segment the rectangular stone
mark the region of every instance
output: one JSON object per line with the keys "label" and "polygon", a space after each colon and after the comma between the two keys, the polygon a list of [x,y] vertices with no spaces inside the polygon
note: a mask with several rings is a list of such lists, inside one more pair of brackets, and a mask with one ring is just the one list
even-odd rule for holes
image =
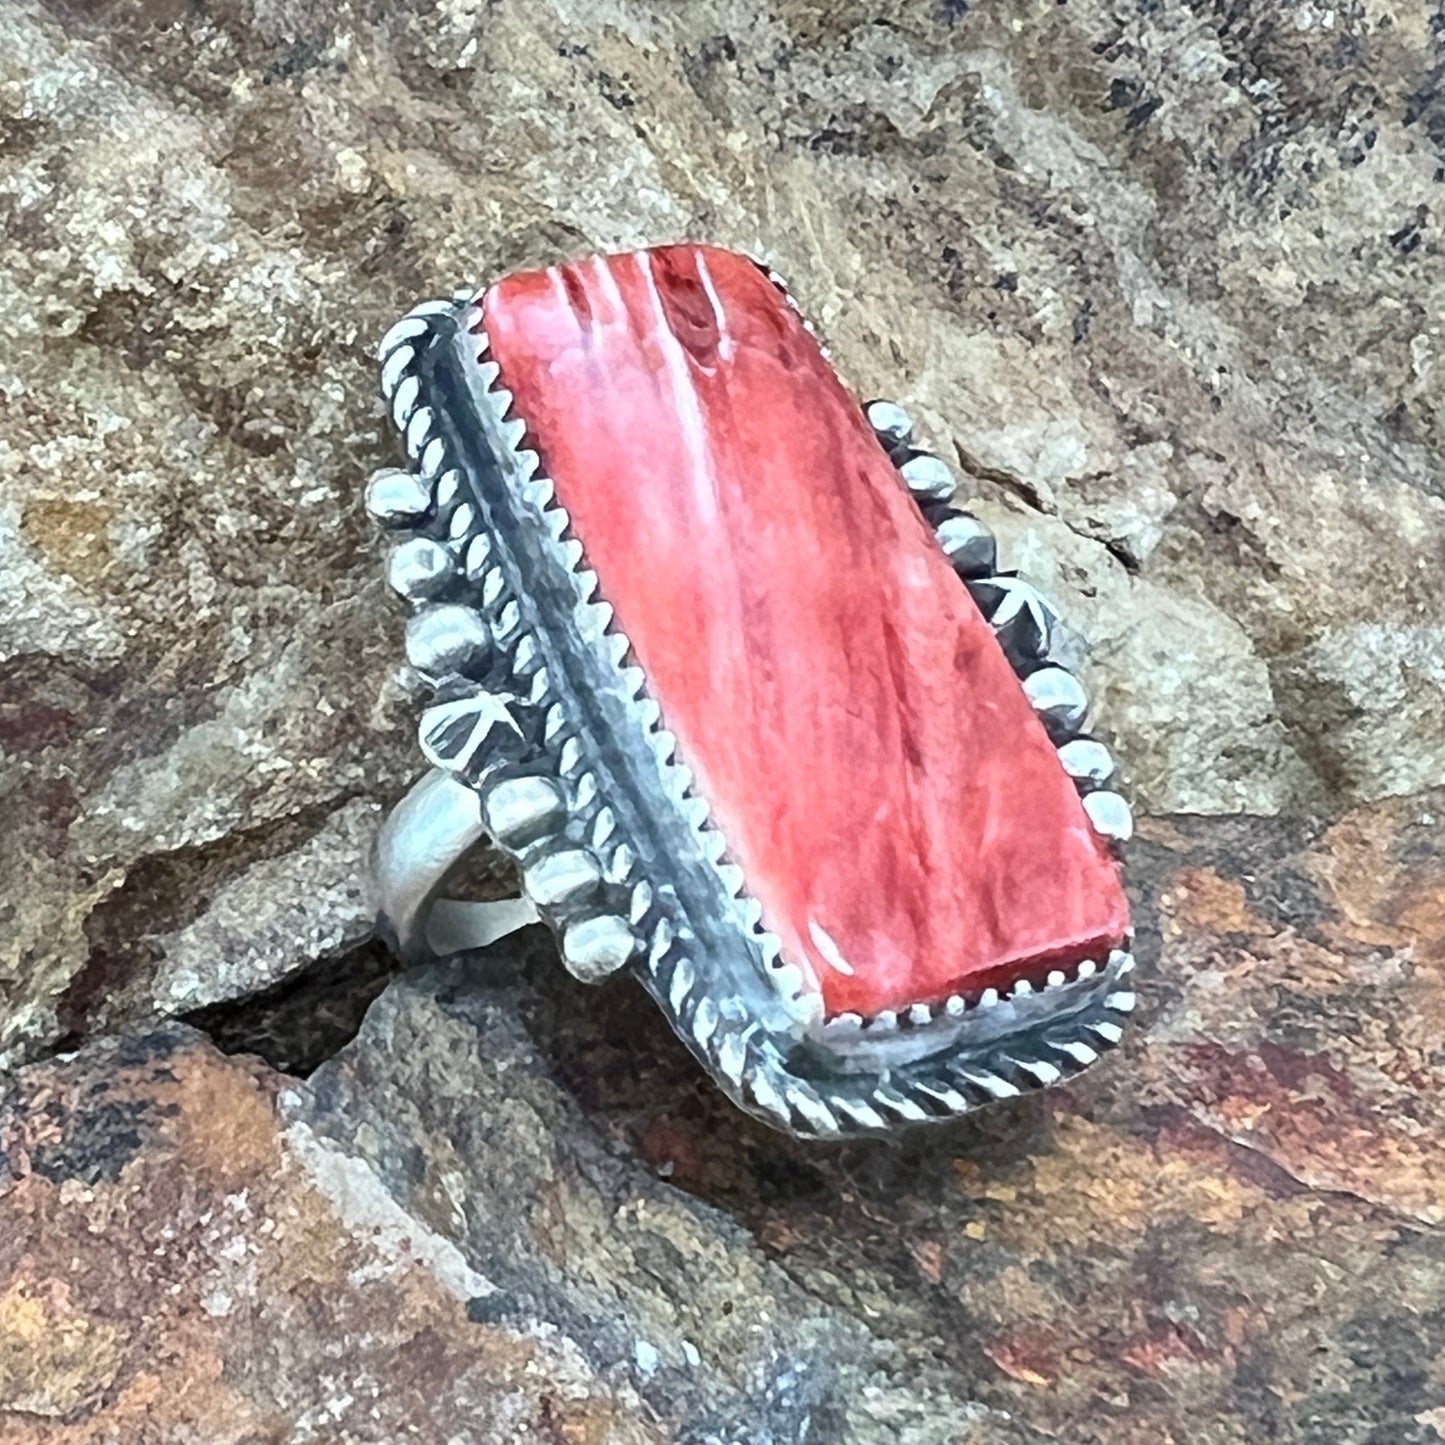
{"label": "rectangular stone", "polygon": [[904,1008],[1104,956],[1128,934],[1128,911],[1114,862],[1095,833],[1009,663],[863,417],[787,299],[751,260],[712,247],[676,246],[511,275],[489,289],[483,303],[490,349],[602,587],[647,674],[649,685],[770,927],[820,990],[827,1014]]}

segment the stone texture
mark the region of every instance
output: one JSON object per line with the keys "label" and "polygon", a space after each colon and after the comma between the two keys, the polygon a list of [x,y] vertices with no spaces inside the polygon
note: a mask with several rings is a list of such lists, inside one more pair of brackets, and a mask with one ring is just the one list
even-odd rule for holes
{"label": "stone texture", "polygon": [[[387,1382],[432,1438],[496,1439],[520,1419],[544,1439],[732,1438],[723,1420],[814,1445],[837,1439],[1426,1445],[1443,1437],[1440,1151],[1442,688],[1434,647],[1445,613],[1441,47],[1434,8],[1400,1],[966,5],[963,0],[411,2],[12,0],[0,8],[0,1050],[5,1067],[63,1045],[81,1058],[38,1065],[9,1086],[0,1360],[5,1439],[345,1439],[328,1412],[362,1373]],[[681,237],[703,237],[762,255],[787,275],[856,391],[906,400],[1024,567],[1094,641],[1087,671],[1145,821],[1137,847],[1147,1032],[1069,1093],[992,1114],[951,1138],[808,1152],[753,1130],[713,1096],[630,992],[586,994],[546,971],[520,995],[424,975],[383,996],[363,1040],[304,1085],[206,1055],[200,1043],[136,1044],[155,1012],[182,1007],[220,1041],[307,1071],[335,1049],[387,965],[355,940],[364,912],[344,859],[415,768],[399,641],[357,501],[361,476],[386,458],[369,345],[410,301],[519,266]],[[205,1243],[239,1177],[244,1158],[265,1287],[230,1314],[205,1315],[197,1283],[226,1266]],[[302,1123],[405,1237],[345,1215],[289,1133]],[[786,1377],[726,1320],[770,1312],[803,1337],[810,1373]],[[497,1324],[461,1325],[454,1250],[513,1299]],[[371,1423],[344,1406],[352,1438],[403,1438],[399,1413]],[[19,1126],[50,1141],[27,1173],[11,1140]],[[292,1207],[316,1224],[263,1244]],[[191,1078],[215,1107],[181,1103]]]}
{"label": "stone texture", "polygon": [[1439,1087],[1445,876],[1445,792],[1356,809],[1331,825],[1207,819],[1152,823],[1138,849],[1147,1029],[1073,1087],[999,1108],[946,1131],[831,1147],[790,1143],[722,1101],[632,984],[585,992],[563,973],[541,929],[475,960],[412,972],[375,1003],[358,1038],[303,1082],[227,1058],[179,1027],[89,1044],[77,1057],[30,1066],[11,1081],[0,1109],[0,1438],[23,1442],[299,1439],[739,1442],[743,1445],[1043,1445],[1237,1445],[1430,1445],[1445,1422],[1445,1096]]}
{"label": "stone texture", "polygon": [[565,254],[702,235],[766,257],[787,275],[859,393],[902,396],[965,470],[983,513],[1095,644],[1088,672],[1143,812],[1328,813],[1442,776],[1444,696],[1428,662],[1445,536],[1438,364],[1445,281],[1430,207],[1441,150],[1434,32],[1420,6],[1235,6],[1226,17],[1174,4],[1127,11],[1093,0],[1003,10],[934,0],[758,7],[730,0],[661,8],[610,0],[374,7],[277,0],[56,6],[21,0],[0,13],[0,395],[0,555],[9,587],[0,616],[0,787],[14,825],[0,840],[0,1058],[18,1059],[77,1025],[73,980],[120,971],[147,997],[133,938],[110,927],[143,894],[147,938],[177,937],[224,881],[298,846],[350,799],[395,797],[414,765],[395,668],[400,650],[356,500],[360,476],[388,455],[374,406],[369,344],[412,299]]}
{"label": "stone texture", "polygon": [[610,605],[765,921],[832,1014],[896,1011],[1106,957],[1128,937],[1128,909],[1108,847],[1098,837],[993,632],[952,570],[861,413],[782,294],[750,260],[714,247],[668,247],[511,276],[488,290],[483,305],[489,350]]}
{"label": "stone texture", "polygon": [[0,1424],[7,1442],[246,1442],[267,1439],[388,1442],[410,1438],[503,1442],[579,1440],[639,1445],[664,1438],[625,1377],[604,1381],[556,1331],[468,1321],[468,1307],[494,1291],[451,1242],[404,1213],[363,1165],[342,1156],[300,1122],[289,1128],[277,1114],[278,1077],[226,1060],[175,1031],[131,1039],[23,1077],[0,1111],[0,1207],[7,1217],[0,1254]]}

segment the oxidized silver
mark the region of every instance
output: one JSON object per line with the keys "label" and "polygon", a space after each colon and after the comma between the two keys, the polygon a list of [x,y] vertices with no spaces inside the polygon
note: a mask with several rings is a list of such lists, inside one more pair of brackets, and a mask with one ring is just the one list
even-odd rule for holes
{"label": "oxidized silver", "polygon": [[[388,819],[377,846],[380,930],[408,960],[479,946],[540,915],[554,929],[568,970],[588,983],[628,969],[642,982],[692,1051],[740,1107],[797,1135],[831,1138],[952,1117],[1073,1075],[1118,1042],[1133,1004],[1131,954],[1120,949],[1043,981],[873,1016],[822,1017],[821,1006],[766,924],[684,761],[547,478],[488,351],[478,294],[418,306],[387,333],[379,349],[383,395],[409,464],[375,474],[366,491],[369,514],[395,538],[387,566],[390,584],[413,608],[406,640],[408,663],[435,699],[420,719],[419,744],[432,767]],[[997,547],[986,525],[951,503],[957,480],[945,462],[913,447],[913,425],[901,406],[880,400],[865,407],[872,427],[935,528],[940,544],[996,631],[1101,836],[1121,842],[1132,829],[1126,803],[1106,787],[1114,768],[1105,748],[1082,732],[1089,704],[1080,683],[1050,656],[1056,613],[1026,582],[997,570]],[[451,867],[485,836],[520,865],[526,898],[498,905],[437,899]]]}

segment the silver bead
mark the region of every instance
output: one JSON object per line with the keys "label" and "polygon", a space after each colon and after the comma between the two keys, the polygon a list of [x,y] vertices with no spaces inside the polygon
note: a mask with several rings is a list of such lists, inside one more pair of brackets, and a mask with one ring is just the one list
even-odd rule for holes
{"label": "silver bead", "polygon": [[1036,712],[1056,741],[1072,736],[1083,724],[1088,708],[1087,696],[1078,680],[1061,668],[1046,666],[1023,680],[1023,688]]}
{"label": "silver bead", "polygon": [[908,444],[913,432],[913,421],[906,411],[895,402],[884,400],[870,402],[865,408],[865,415],[880,443],[891,452]]}
{"label": "silver bead", "polygon": [[523,885],[527,893],[540,908],[557,908],[572,904],[593,892],[602,880],[598,862],[588,853],[579,849],[565,849],[542,859],[524,870]]}
{"label": "silver bead", "polygon": [[377,471],[371,477],[366,487],[365,504],[368,513],[377,524],[390,529],[412,526],[424,520],[431,509],[432,499],[429,488],[416,477],[404,470],[390,468]]}
{"label": "silver bead", "polygon": [[837,1112],[845,1114],[861,1129],[875,1131],[887,1130],[887,1122],[866,1100],[850,1098],[843,1095],[833,1095],[830,1101]]}
{"label": "silver bead", "polygon": [[784,1094],[788,1106],[797,1117],[803,1120],[814,1135],[823,1138],[836,1136],[838,1129],[836,1118],[814,1091],[810,1087],[800,1083],[794,1083],[785,1087]]}
{"label": "silver bead", "polygon": [[625,844],[619,844],[608,861],[606,875],[610,881],[619,884],[626,883],[636,865],[637,859],[633,849]]}
{"label": "silver bead", "polygon": [[1003,1099],[1017,1097],[1021,1091],[1016,1085],[996,1074],[987,1071],[974,1073],[966,1069],[959,1069],[957,1073],[958,1077],[994,1098]]}
{"label": "silver bead", "polygon": [[483,821],[494,839],[506,847],[515,848],[546,832],[563,811],[563,799],[559,786],[551,780],[541,776],[523,776],[500,780],[486,792],[483,805]]}
{"label": "silver bead", "polygon": [[394,349],[406,342],[415,342],[425,334],[429,328],[429,324],[424,317],[410,314],[393,325],[381,340],[377,350],[377,360],[383,363]]}
{"label": "silver bead", "polygon": [[906,1123],[917,1123],[926,1122],[931,1116],[910,1094],[885,1085],[880,1085],[874,1089],[872,1096],[874,1100]]}
{"label": "silver bead", "polygon": [[490,535],[485,532],[480,532],[467,543],[464,558],[464,567],[468,581],[478,581],[489,567],[493,545]]}
{"label": "silver bead", "polygon": [[1132,813],[1126,801],[1117,793],[1110,791],[1097,791],[1086,794],[1082,801],[1085,811],[1096,832],[1115,842],[1126,842],[1133,834]]}
{"label": "silver bead", "polygon": [[1062,1076],[1061,1072],[1056,1066],[1041,1059],[1029,1058],[1022,1058],[1014,1060],[1018,1068],[1040,1085],[1047,1086],[1057,1083]]}
{"label": "silver bead", "polygon": [[915,453],[899,466],[900,474],[913,495],[923,501],[936,502],[946,502],[952,498],[956,490],[956,480],[950,467],[938,457],[925,453]]}
{"label": "silver bead", "polygon": [[997,567],[997,542],[991,530],[977,518],[970,514],[946,508],[934,521],[935,534],[941,548],[956,571],[965,578],[980,577],[993,573]]}
{"label": "silver bead", "polygon": [[436,484],[436,503],[439,511],[447,512],[460,500],[462,493],[462,480],[460,472],[453,468],[442,473],[438,478]]}
{"label": "silver bead", "polygon": [[418,464],[419,474],[429,478],[437,476],[445,465],[447,456],[445,441],[439,436],[433,436],[422,450]]}
{"label": "silver bead", "polygon": [[391,400],[391,414],[393,422],[399,431],[407,427],[417,407],[420,396],[420,379],[414,374],[409,374],[400,379]]}
{"label": "silver bead", "polygon": [[971,1105],[964,1095],[944,1084],[919,1081],[913,1085],[916,1091],[936,1101],[949,1115],[961,1115],[970,1111]]}
{"label": "silver bead", "polygon": [[679,1015],[690,996],[696,980],[696,970],[691,960],[685,955],[677,960],[668,984],[668,1000],[674,1015]]}
{"label": "silver bead", "polygon": [[389,354],[381,370],[381,388],[383,397],[390,399],[403,378],[408,374],[415,360],[416,353],[413,347],[406,345],[400,345]]}
{"label": "silver bead", "polygon": [[523,634],[518,640],[512,658],[512,669],[514,674],[521,679],[530,676],[541,666],[541,657],[533,637],[529,634]]}
{"label": "silver bead", "polygon": [[651,885],[643,878],[633,888],[630,901],[629,918],[634,925],[641,923],[651,909],[654,897]]}
{"label": "silver bead", "polygon": [[570,972],[582,982],[598,982],[625,966],[637,946],[636,937],[624,919],[609,914],[574,922],[565,929],[561,943],[563,959]]}
{"label": "silver bead", "polygon": [[[429,406],[422,405],[416,407],[405,422],[404,446],[408,455],[415,459],[420,459],[424,448],[433,440],[435,424],[434,414]],[[409,378],[398,390],[393,406],[394,415],[403,392],[408,390],[409,382],[415,378]]]}
{"label": "silver bead", "polygon": [[482,617],[470,608],[454,604],[443,604],[424,608],[412,617],[406,630],[406,651],[408,660],[419,673],[433,678],[464,671],[484,658],[491,644],[490,634]]}
{"label": "silver bead", "polygon": [[1103,744],[1091,738],[1080,737],[1064,744],[1058,751],[1059,759],[1067,774],[1081,787],[1099,787],[1108,782],[1115,772],[1115,762]]}
{"label": "silver bead", "polygon": [[462,502],[452,512],[447,525],[448,536],[453,542],[460,543],[474,531],[476,524],[476,511],[470,502]]}
{"label": "silver bead", "polygon": [[703,1049],[707,1047],[717,1028],[719,1021],[719,1013],[716,1003],[705,994],[698,1002],[691,1024],[691,1031],[694,1038]]}
{"label": "silver bead", "polygon": [[406,600],[419,601],[433,596],[442,589],[453,573],[451,558],[445,548],[431,538],[415,537],[396,547],[388,559],[388,581],[392,588]]}

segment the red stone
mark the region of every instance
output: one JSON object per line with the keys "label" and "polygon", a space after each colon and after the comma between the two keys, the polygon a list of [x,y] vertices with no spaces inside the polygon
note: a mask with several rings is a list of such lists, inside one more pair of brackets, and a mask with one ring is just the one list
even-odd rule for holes
{"label": "red stone", "polygon": [[483,305],[493,354],[608,598],[768,925],[821,988],[827,1014],[895,1009],[1101,956],[1125,937],[1129,916],[1114,864],[1098,839],[989,626],[946,561],[867,423],[797,316],[752,261],[711,247],[677,246],[509,276],[488,291]]}

